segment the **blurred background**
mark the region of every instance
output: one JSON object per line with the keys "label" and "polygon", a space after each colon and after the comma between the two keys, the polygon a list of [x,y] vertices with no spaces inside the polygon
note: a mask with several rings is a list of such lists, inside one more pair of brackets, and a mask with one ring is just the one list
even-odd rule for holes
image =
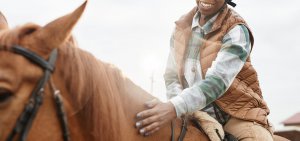
{"label": "blurred background", "polygon": [[[166,101],[163,75],[169,50],[169,39],[174,27],[174,22],[183,14],[187,12],[195,6],[195,0],[119,0],[89,0],[85,13],[75,28],[73,32],[81,48],[90,52],[103,61],[111,63],[117,66],[132,80],[138,85],[162,100]],[[237,4],[236,10],[248,23],[254,33],[255,43],[252,53],[252,62],[258,73],[264,97],[268,104],[271,111],[270,118],[271,122],[275,124],[276,129],[282,128],[281,122],[291,116],[300,111],[300,44],[299,40],[300,26],[300,0],[281,1],[277,0],[246,0],[240,1],[234,0]],[[0,9],[6,17],[11,27],[31,22],[43,25],[59,17],[72,11],[84,1],[82,0],[0,0]]]}

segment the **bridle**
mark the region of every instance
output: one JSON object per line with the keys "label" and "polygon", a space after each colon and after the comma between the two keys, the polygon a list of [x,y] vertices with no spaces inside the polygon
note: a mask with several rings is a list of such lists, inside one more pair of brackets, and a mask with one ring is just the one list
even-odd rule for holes
{"label": "bridle", "polygon": [[44,92],[44,88],[48,81],[49,81],[53,94],[56,105],[56,110],[57,108],[58,115],[63,133],[63,137],[64,141],[70,141],[69,130],[67,123],[66,113],[65,113],[61,96],[60,91],[56,89],[50,78],[51,74],[53,73],[55,68],[55,64],[57,57],[58,53],[57,49],[53,49],[47,62],[43,58],[31,51],[27,49],[17,45],[10,47],[12,52],[23,56],[32,62],[40,66],[44,71],[44,75],[40,79],[36,86],[33,90],[28,102],[25,106],[23,111],[17,120],[15,125],[13,129],[10,133],[6,140],[7,141],[12,141],[17,136],[19,137],[18,141],[25,141],[27,137],[33,122],[40,107],[43,103]]}
{"label": "bridle", "polygon": [[17,121],[15,126],[9,135],[6,141],[12,141],[19,133],[19,137],[18,141],[25,141],[28,135],[30,129],[32,125],[34,119],[40,107],[43,103],[44,92],[44,88],[48,81],[50,81],[50,86],[52,89],[55,101],[58,114],[60,120],[61,126],[63,133],[63,137],[64,141],[70,141],[69,132],[66,115],[64,111],[62,98],[59,90],[57,90],[50,79],[50,77],[54,70],[58,52],[57,53],[57,49],[53,49],[51,53],[48,61],[44,60],[43,58],[31,51],[27,49],[17,45],[11,47],[11,49],[14,53],[19,54],[23,56],[34,63],[38,65],[42,68],[44,69],[44,74],[40,79],[36,86],[33,90],[28,102],[25,107],[24,110],[19,117]]}

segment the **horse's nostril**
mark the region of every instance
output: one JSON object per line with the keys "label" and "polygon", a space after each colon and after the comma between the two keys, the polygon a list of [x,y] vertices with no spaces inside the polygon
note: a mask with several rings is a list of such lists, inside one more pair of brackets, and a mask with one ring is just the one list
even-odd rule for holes
{"label": "horse's nostril", "polygon": [[8,90],[0,89],[0,103],[4,102],[9,99],[12,95],[13,94],[9,91]]}

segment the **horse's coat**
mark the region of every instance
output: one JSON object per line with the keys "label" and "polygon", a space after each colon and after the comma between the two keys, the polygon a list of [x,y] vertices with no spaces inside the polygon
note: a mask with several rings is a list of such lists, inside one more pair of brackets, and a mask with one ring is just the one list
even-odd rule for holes
{"label": "horse's coat", "polygon": [[[13,45],[19,45],[32,51],[46,59],[53,48],[58,48],[59,54],[55,69],[52,78],[56,86],[62,93],[64,103],[68,117],[71,140],[76,141],[84,140],[89,141],[93,140],[98,141],[148,141],[152,140],[166,141],[170,140],[171,134],[170,124],[166,125],[155,134],[148,137],[144,137],[138,134],[137,130],[134,126],[136,121],[135,114],[144,109],[143,103],[154,98],[123,75],[119,69],[112,65],[98,60],[90,54],[76,47],[76,44],[71,35],[71,31],[85,9],[86,2],[72,13],[57,19],[43,27],[33,24],[27,24],[13,29],[9,29],[5,17],[0,15],[0,95],[10,94],[8,98],[0,99],[0,140],[4,141],[12,129],[17,119],[24,107],[32,90],[43,73],[42,69],[22,56],[12,53],[9,48]],[[44,102],[39,111],[30,130],[28,140],[33,141],[39,140],[48,141],[57,141],[62,140],[62,133],[52,96],[48,86],[46,86]],[[193,126],[189,126],[185,141],[204,141],[208,139]],[[180,120],[177,120],[175,132],[177,137],[180,132]]]}

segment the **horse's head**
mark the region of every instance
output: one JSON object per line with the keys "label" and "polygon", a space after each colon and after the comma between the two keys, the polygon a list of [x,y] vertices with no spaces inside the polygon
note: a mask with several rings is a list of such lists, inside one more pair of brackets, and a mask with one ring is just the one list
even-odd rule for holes
{"label": "horse's head", "polygon": [[[34,62],[25,55],[16,51],[15,47],[27,50],[37,55],[42,59],[47,61],[52,51],[56,48],[61,48],[67,45],[71,40],[72,42],[71,33],[72,29],[84,11],[86,4],[86,2],[73,12],[55,20],[43,27],[35,24],[27,24],[11,29],[8,26],[5,18],[0,12],[0,141],[5,140],[11,133],[16,124],[16,122],[21,114],[24,110],[25,105],[29,103],[29,100],[40,79],[44,76],[45,68],[38,63]],[[51,116],[57,118],[55,110],[49,117],[49,122],[44,124],[60,124],[58,119],[52,122],[50,119]],[[40,139],[38,140],[43,140],[43,138],[47,133],[42,135],[37,133]],[[52,98],[52,109],[56,108]],[[44,109],[43,108],[43,114],[47,114],[44,112],[51,109]],[[58,138],[54,137],[50,139],[52,140],[62,139]],[[48,117],[43,117],[46,119],[36,119],[39,120],[48,120]],[[46,129],[50,132],[56,129]],[[50,99],[51,95],[44,95]],[[57,130],[60,130],[59,125],[57,125]],[[36,131],[45,129],[33,129]],[[49,84],[44,86],[49,88]],[[29,137],[30,141],[34,137]],[[45,100],[46,104],[47,100]]]}

